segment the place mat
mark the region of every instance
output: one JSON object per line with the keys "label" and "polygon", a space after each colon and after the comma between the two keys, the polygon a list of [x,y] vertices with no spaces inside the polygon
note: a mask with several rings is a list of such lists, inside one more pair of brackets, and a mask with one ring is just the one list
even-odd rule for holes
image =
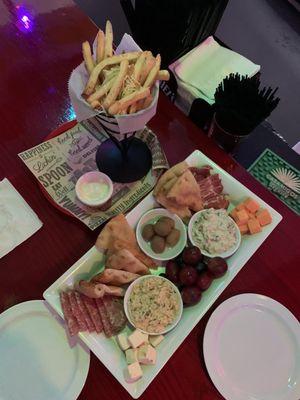
{"label": "place mat", "polygon": [[272,151],[267,148],[259,157],[247,170],[261,183],[278,198],[297,214],[300,215],[300,172]]}
{"label": "place mat", "polygon": [[100,208],[92,208],[83,204],[76,198],[75,185],[79,177],[88,171],[97,170],[95,155],[99,144],[108,138],[95,118],[79,123],[57,136],[19,154],[21,159],[38,180],[46,193],[55,205],[71,214],[82,222],[92,230],[98,227],[113,216],[128,211],[137,202],[152,190],[162,170],[168,168],[168,162],[155,134],[147,127],[136,133],[136,137],[144,141],[148,146],[152,154],[152,168],[145,177],[139,181],[123,184],[114,182],[114,190],[111,200]]}

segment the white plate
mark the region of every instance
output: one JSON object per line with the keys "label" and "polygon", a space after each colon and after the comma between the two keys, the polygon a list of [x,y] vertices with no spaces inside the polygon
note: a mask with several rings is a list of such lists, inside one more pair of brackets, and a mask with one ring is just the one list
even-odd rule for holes
{"label": "white plate", "polygon": [[212,381],[221,394],[228,400],[300,400],[300,324],[290,311],[276,301],[265,296],[254,294],[243,294],[228,299],[217,308],[209,319],[205,332],[203,345],[205,362]]}
{"label": "white plate", "polygon": [[[229,268],[228,272],[221,278],[214,280],[208,290],[204,292],[200,303],[184,310],[182,317],[176,328],[167,334],[165,339],[159,346],[157,362],[155,366],[147,366],[143,368],[144,374],[143,378],[136,383],[127,384],[124,378],[124,371],[126,364],[124,355],[113,339],[107,339],[102,335],[79,333],[80,337],[130,394],[133,398],[137,398],[141,395],[202,317],[250,258],[270,234],[282,218],[275,210],[213,162],[201,152],[197,150],[186,159],[190,166],[211,165],[215,172],[219,173],[226,193],[230,193],[232,200],[236,204],[246,197],[251,197],[258,201],[262,206],[268,209],[273,219],[272,223],[264,228],[260,234],[244,237],[238,251],[227,260]],[[44,297],[59,314],[63,316],[59,298],[59,292],[73,285],[75,281],[91,276],[99,271],[99,266],[103,260],[103,255],[97,251],[95,247],[93,247],[85,254],[55,282],[44,292]],[[141,215],[153,208],[159,206],[151,193],[132,210],[126,217],[131,226],[136,227]]]}
{"label": "white plate", "polygon": [[90,357],[88,349],[84,348],[79,344],[70,348],[66,334],[63,321],[49,307],[46,302],[39,300],[34,300],[19,304],[7,310],[0,315],[0,399],[11,400],[51,400],[55,399],[66,400],[76,400],[83,387],[88,373]]}

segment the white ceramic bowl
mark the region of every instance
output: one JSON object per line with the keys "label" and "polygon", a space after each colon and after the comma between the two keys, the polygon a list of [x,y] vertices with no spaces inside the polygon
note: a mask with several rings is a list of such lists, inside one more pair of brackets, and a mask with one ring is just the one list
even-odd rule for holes
{"label": "white ceramic bowl", "polygon": [[[182,299],[180,293],[178,289],[172,282],[165,278],[160,276],[154,275],[145,275],[133,281],[127,289],[124,298],[124,310],[127,318],[131,325],[138,329],[142,332],[151,335],[155,335],[164,334],[170,331],[177,325],[180,320],[182,316],[183,308],[183,304]],[[167,281],[177,294],[178,298],[179,310],[177,315],[172,324],[169,324],[165,329],[160,332],[149,332],[136,327],[130,316],[130,314],[128,306],[129,300],[133,287],[140,282],[145,279],[150,279],[148,278],[153,278],[162,280]]]}
{"label": "white ceramic bowl", "polygon": [[[88,206],[94,207],[101,206],[109,200],[112,195],[113,191],[113,184],[110,178],[105,174],[99,171],[91,171],[84,174],[80,177],[76,183],[75,188],[76,195],[80,201],[84,204]],[[89,183],[94,183],[92,182],[99,183],[103,183],[107,184],[109,188],[108,193],[104,198],[95,200],[90,200],[84,196],[81,189],[84,184]]]}
{"label": "white ceramic bowl", "polygon": [[[148,211],[141,217],[137,225],[136,232],[136,237],[139,245],[142,250],[146,254],[150,257],[156,260],[164,261],[172,259],[176,257],[181,253],[185,246],[187,241],[187,237],[186,228],[184,224],[180,218],[176,215],[170,212],[163,208],[157,208]],[[173,219],[175,223],[175,228],[180,231],[180,239],[174,247],[168,247],[161,253],[155,253],[151,248],[150,242],[144,240],[141,233],[143,226],[149,223],[155,223],[159,218],[164,216]]]}
{"label": "white ceramic bowl", "polygon": [[[222,253],[211,254],[204,250],[200,248],[199,244],[194,240],[192,233],[192,228],[196,220],[198,219],[199,215],[208,210],[202,210],[194,214],[190,220],[188,227],[188,233],[189,239],[193,245],[199,247],[201,251],[201,253],[205,256],[212,257],[216,257],[218,256],[223,258],[227,258],[234,254],[236,252],[240,245],[241,241],[241,234],[239,229],[237,225],[234,221],[235,220],[231,219],[235,227],[237,235],[237,239],[235,244],[233,247],[226,251]],[[228,216],[228,218],[232,218],[230,217]]]}

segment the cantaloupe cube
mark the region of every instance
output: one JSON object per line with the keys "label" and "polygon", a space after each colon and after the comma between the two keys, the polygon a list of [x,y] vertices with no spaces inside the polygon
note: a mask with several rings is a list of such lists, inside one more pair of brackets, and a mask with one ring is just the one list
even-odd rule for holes
{"label": "cantaloupe cube", "polygon": [[242,224],[244,225],[238,225],[239,229],[242,235],[243,234],[247,234],[249,230],[248,227],[248,225],[246,224]]}
{"label": "cantaloupe cube", "polygon": [[248,212],[249,219],[256,219],[256,218],[255,214],[254,214],[250,212]]}
{"label": "cantaloupe cube", "polygon": [[242,211],[237,211],[237,221],[239,224],[243,224],[248,223],[246,222],[250,219],[249,218],[248,214],[246,210],[240,210]]}
{"label": "cantaloupe cube", "polygon": [[248,198],[244,203],[245,206],[247,210],[251,212],[252,213],[254,213],[259,210],[260,207],[258,203],[254,200],[250,198]]}
{"label": "cantaloupe cube", "polygon": [[262,229],[258,220],[256,219],[249,219],[248,224],[247,222],[250,234],[253,234],[261,232]]}
{"label": "cantaloupe cube", "polygon": [[263,226],[270,224],[272,222],[272,218],[268,210],[266,209],[261,209],[256,213],[256,217],[262,227]]}
{"label": "cantaloupe cube", "polygon": [[236,208],[237,211],[240,211],[245,209],[245,207],[244,203],[241,203],[237,205]]}

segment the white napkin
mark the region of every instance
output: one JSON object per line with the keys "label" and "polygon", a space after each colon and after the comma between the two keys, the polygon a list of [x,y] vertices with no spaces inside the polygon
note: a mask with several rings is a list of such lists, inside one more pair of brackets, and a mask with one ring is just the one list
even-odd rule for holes
{"label": "white napkin", "polygon": [[260,70],[260,66],[255,64],[246,58],[235,52],[220,46],[211,35],[203,42],[195,48],[175,62],[170,67],[174,72],[179,86],[182,86],[184,90],[189,90],[195,98],[198,97],[203,98],[211,104],[214,102],[214,94],[217,87],[222,80],[231,73],[238,73],[242,75],[253,76]]}
{"label": "white napkin", "polygon": [[34,212],[6,177],[0,183],[0,259],[32,235],[39,229],[42,227],[42,223]]}

